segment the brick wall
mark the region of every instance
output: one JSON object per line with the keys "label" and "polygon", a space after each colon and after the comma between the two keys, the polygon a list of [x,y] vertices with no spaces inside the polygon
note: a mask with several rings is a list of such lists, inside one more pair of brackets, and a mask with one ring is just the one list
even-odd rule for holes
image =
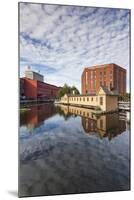
{"label": "brick wall", "polygon": [[104,64],[106,65],[102,65],[93,67],[86,67],[83,72],[82,74],[81,81],[81,90],[82,94],[89,94],[96,93],[99,89],[101,85],[106,86],[110,89],[112,90],[116,90],[121,94],[125,94],[126,92],[126,70],[123,68],[115,64]]}

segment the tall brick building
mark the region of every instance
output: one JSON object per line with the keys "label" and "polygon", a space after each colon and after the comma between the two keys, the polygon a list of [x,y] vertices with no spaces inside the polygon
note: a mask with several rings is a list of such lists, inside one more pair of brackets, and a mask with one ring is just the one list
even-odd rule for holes
{"label": "tall brick building", "polygon": [[126,92],[126,69],[123,68],[113,63],[109,64],[107,64],[90,67],[86,67],[83,72],[82,74],[81,81],[81,90],[82,94],[89,94],[96,93],[98,90],[100,86],[107,86],[110,90],[115,91],[116,91],[120,94],[125,94]]}

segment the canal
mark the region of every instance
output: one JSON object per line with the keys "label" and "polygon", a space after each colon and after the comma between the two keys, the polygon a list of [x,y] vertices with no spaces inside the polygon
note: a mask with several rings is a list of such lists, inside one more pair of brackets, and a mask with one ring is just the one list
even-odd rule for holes
{"label": "canal", "polygon": [[130,163],[129,156],[130,152],[129,141],[129,123],[127,122],[125,113],[117,113],[97,116],[92,113],[92,110],[70,106],[55,106],[52,104],[44,104],[40,105],[34,105],[20,112],[19,148],[19,158],[20,162],[19,171],[19,196],[26,196],[49,195],[95,192],[130,190]]}

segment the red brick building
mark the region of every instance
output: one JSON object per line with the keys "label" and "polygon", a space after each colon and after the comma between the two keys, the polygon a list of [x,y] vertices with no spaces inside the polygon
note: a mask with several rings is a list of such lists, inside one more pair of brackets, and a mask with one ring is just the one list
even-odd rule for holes
{"label": "red brick building", "polygon": [[20,96],[24,96],[28,99],[40,99],[47,98],[45,99],[55,98],[57,96],[58,92],[59,91],[61,87],[56,87],[58,86],[53,85],[43,82],[36,80],[34,80],[26,78],[20,78]]}
{"label": "red brick building", "polygon": [[120,94],[125,94],[126,92],[126,69],[123,68],[113,63],[109,64],[107,64],[90,67],[86,67],[84,70],[82,74],[81,81],[81,90],[82,94],[89,94],[96,93],[98,90],[100,86],[106,86],[111,90],[116,91]]}

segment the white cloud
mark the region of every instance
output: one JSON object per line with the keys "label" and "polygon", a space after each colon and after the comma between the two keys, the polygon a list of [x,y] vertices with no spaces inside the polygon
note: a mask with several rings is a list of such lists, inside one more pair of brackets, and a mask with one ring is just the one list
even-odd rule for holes
{"label": "white cloud", "polygon": [[[27,64],[33,65],[33,69],[41,68],[39,69],[44,75],[46,81],[53,84],[62,85],[66,82],[69,84],[75,85],[80,89],[81,74],[84,67],[100,64],[114,62],[127,69],[129,75],[129,14],[128,10],[99,8],[99,9],[87,7],[61,6],[40,4],[22,3],[20,5],[20,58],[21,56],[20,69],[21,75],[23,74]],[[53,71],[49,74],[49,67]],[[129,76],[127,76],[128,80],[129,80]]]}

